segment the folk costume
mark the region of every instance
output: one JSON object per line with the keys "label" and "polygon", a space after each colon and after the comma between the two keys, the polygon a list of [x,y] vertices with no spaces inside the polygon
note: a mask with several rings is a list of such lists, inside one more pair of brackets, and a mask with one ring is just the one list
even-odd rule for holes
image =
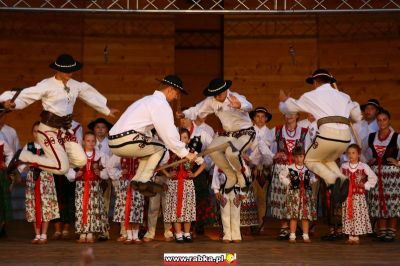
{"label": "folk costume", "polygon": [[279,178],[281,182],[285,187],[288,191],[287,192],[285,207],[282,214],[283,217],[289,220],[293,219],[300,220],[307,220],[311,221],[316,220],[317,216],[316,207],[316,202],[313,196],[311,185],[313,183],[316,181],[314,174],[310,171],[303,165],[301,167],[295,164],[290,164],[285,167],[279,174]]}
{"label": "folk costume", "polygon": [[[38,142],[43,149],[45,155],[37,155],[25,150],[16,153],[10,166],[10,171],[14,170],[17,160],[31,164],[38,168],[42,169],[54,174],[65,174],[70,168],[81,167],[86,164],[86,156],[82,148],[77,142],[71,127],[73,110],[77,98],[79,98],[97,111],[106,115],[110,115],[110,110],[107,106],[107,99],[102,95],[93,87],[85,82],[80,82],[70,78],[65,85],[61,80],[51,77],[40,82],[35,86],[24,89],[15,100],[15,109],[23,109],[36,101],[41,100],[43,109],[41,113],[41,122],[38,129]],[[60,72],[69,73],[80,70],[82,66],[81,62],[76,61],[69,55],[63,54],[58,57],[56,61],[49,65],[50,67]],[[0,97],[2,101],[10,99],[10,93],[5,93],[3,97]]]}
{"label": "folk costume", "polygon": [[[251,167],[252,185],[257,205],[258,219],[259,224],[262,224],[267,210],[267,194],[271,181],[271,168],[273,155],[270,149],[273,141],[273,136],[271,130],[265,125],[260,128],[256,125],[253,126],[256,132],[256,137],[251,147],[249,159],[250,159]],[[251,119],[254,120],[254,116],[259,112],[264,113],[266,118],[266,122],[268,122],[272,119],[272,115],[265,107],[256,107],[250,114]]]}
{"label": "folk costume", "polygon": [[[78,170],[78,171],[70,169],[67,175],[69,180],[75,180],[76,184],[75,197],[76,217],[75,225],[76,233],[83,235],[97,233],[104,233],[109,229],[108,218],[105,210],[103,194],[100,184],[100,180],[108,178],[107,171],[104,167],[106,164],[106,156],[98,153],[95,151],[86,151],[87,161],[86,165]],[[93,237],[88,236],[88,240],[92,241]],[[97,175],[95,170],[100,171],[100,175]]]}
{"label": "folk costume", "polygon": [[[26,218],[28,222],[35,222],[38,229],[41,228],[41,222],[47,222],[60,217],[54,178],[52,174],[35,167],[30,167],[27,177],[26,184],[25,200],[26,212]],[[39,155],[43,154],[43,150],[38,143],[30,142],[24,148],[24,150],[28,150],[34,154]]]}
{"label": "folk costume", "polygon": [[[251,146],[256,134],[252,123],[248,113],[252,108],[251,103],[243,96],[229,90],[232,83],[230,80],[213,79],[204,91],[204,95],[208,97],[195,106],[183,111],[183,115],[187,118],[193,120],[198,117],[203,118],[210,114],[214,113],[221,121],[224,132],[217,133],[209,147],[210,148],[220,145],[229,141],[233,144],[233,147],[229,146],[226,150],[217,151],[210,154],[210,156],[214,162],[227,176],[227,180],[226,189],[232,189],[237,182],[241,188],[243,193],[250,184],[242,172],[243,168],[243,163],[241,155],[247,148]],[[231,107],[229,99],[232,95],[239,100],[241,105],[239,109]],[[227,90],[227,97],[223,103],[218,101],[213,97],[215,96]]]}
{"label": "folk costume", "polygon": [[342,204],[342,215],[343,233],[352,236],[364,235],[372,232],[372,230],[367,202],[366,200],[365,193],[375,187],[377,181],[377,177],[376,175],[367,164],[360,162],[356,164],[351,164],[349,161],[341,165],[341,172],[349,178],[349,191],[347,200]]}
{"label": "folk costume", "polygon": [[278,126],[273,129],[273,132],[275,136],[275,140],[272,146],[272,153],[282,152],[286,155],[285,158],[274,159],[274,163],[273,168],[271,186],[271,213],[273,217],[281,220],[286,218],[285,210],[285,206],[287,202],[287,195],[288,191],[286,186],[281,182],[280,177],[282,171],[286,171],[288,165],[293,164],[294,160],[292,152],[297,147],[304,147],[307,133],[307,128],[300,128],[298,125],[293,131],[289,131],[286,127],[286,125]]}
{"label": "folk costume", "polygon": [[[175,174],[167,182],[168,188],[166,194],[166,207],[164,210],[164,222],[168,222],[172,223],[177,222],[191,222],[196,221],[196,200],[194,183],[192,178],[187,175],[190,170],[194,174],[204,161],[201,157],[196,159],[196,161],[183,163],[169,169],[169,172]],[[169,163],[179,160],[179,157],[174,154],[171,155]]]}
{"label": "folk costume", "polygon": [[[333,191],[334,202],[342,202],[347,197],[348,182],[347,177],[342,174],[335,160],[341,156],[351,141],[351,134],[349,126],[350,122],[349,117],[356,122],[361,120],[361,111],[358,103],[352,101],[348,95],[333,88],[330,83],[325,83],[317,88],[304,94],[297,100],[289,98],[284,102],[280,102],[279,107],[280,111],[284,113],[295,112],[304,112],[311,113],[317,121],[318,131],[315,141],[308,150],[306,154],[305,161],[306,167],[319,176],[329,185],[335,184]],[[333,83],[337,80],[327,71],[323,69],[318,69],[305,81],[311,85],[317,77],[323,77]]]}
{"label": "folk costume", "polygon": [[[168,148],[181,158],[186,157],[189,152],[185,147],[184,143],[180,141],[180,137],[176,127],[174,125],[174,118],[172,110],[166,98],[165,94],[160,91],[156,90],[153,94],[145,97],[135,102],[126,110],[115,124],[110,131],[109,143],[112,153],[121,157],[136,157],[140,159],[139,167],[133,180],[134,184],[141,191],[145,191],[149,189],[155,192],[160,192],[163,188],[153,182],[148,183],[153,175],[155,169],[162,159]],[[185,93],[182,86],[182,82],[177,76],[169,75],[164,78],[161,83],[169,85]],[[154,128],[163,141],[163,143],[157,139],[151,134]]]}
{"label": "folk costume", "polygon": [[386,137],[380,140],[378,133],[372,133],[369,135],[368,142],[369,147],[372,152],[372,157],[376,159],[371,168],[376,174],[378,179],[377,184],[371,191],[369,199],[370,215],[374,218],[396,218],[400,217],[400,167],[398,166],[389,164],[386,158],[392,158],[399,159],[400,141],[399,134],[391,129]]}
{"label": "folk costume", "polygon": [[[58,206],[59,206],[60,218],[52,220],[52,223],[59,223],[73,225],[75,222],[75,182],[70,182],[65,175],[53,175],[54,179],[57,196]],[[77,142],[81,145],[83,140],[83,131],[82,127],[80,123],[74,120],[72,120],[71,128],[74,133]],[[61,232],[55,232],[52,238],[54,239],[67,238],[69,237],[69,231],[65,230]]]}
{"label": "folk costume", "polygon": [[113,222],[123,222],[125,227],[130,223],[135,223],[139,224],[143,223],[144,207],[145,200],[143,195],[137,191],[133,190],[129,184],[135,173],[139,165],[139,159],[135,158],[123,158],[113,155],[107,163],[107,169],[110,177],[113,181],[117,181],[115,186],[117,195],[114,210]]}
{"label": "folk costume", "polygon": [[129,224],[143,224],[145,199],[143,195],[137,191],[133,190],[130,184],[131,179],[133,178],[139,164],[139,159],[130,157],[131,158],[121,158],[115,155],[114,155],[107,161],[107,170],[110,177],[113,181],[116,194],[116,199],[114,209],[113,221],[121,224],[125,229],[127,237],[126,241],[124,243],[128,244],[141,242],[138,236],[138,230],[130,228]]}
{"label": "folk costume", "polygon": [[221,217],[223,229],[223,241],[227,243],[234,241],[241,241],[242,239],[240,230],[241,216],[240,218],[241,201],[239,193],[241,189],[237,186],[227,192],[225,189],[226,179],[226,175],[217,167],[215,167],[213,173],[212,188],[215,194],[220,194],[221,198],[218,202],[220,206]]}
{"label": "folk costume", "polygon": [[[379,129],[376,118],[375,120],[369,122],[364,119],[354,124],[354,129],[358,136],[362,144],[367,144],[369,135],[378,131]],[[360,107],[363,112],[368,105],[374,106],[378,111],[382,108],[380,105],[378,100],[374,99],[369,99],[366,103],[361,105]],[[367,163],[368,153],[368,146],[362,148],[361,161],[365,163]]]}
{"label": "folk costume", "polygon": [[6,124],[1,125],[3,126],[0,125],[0,138],[4,140],[8,145],[12,151],[14,153],[21,148],[20,142],[16,131],[15,129]]}

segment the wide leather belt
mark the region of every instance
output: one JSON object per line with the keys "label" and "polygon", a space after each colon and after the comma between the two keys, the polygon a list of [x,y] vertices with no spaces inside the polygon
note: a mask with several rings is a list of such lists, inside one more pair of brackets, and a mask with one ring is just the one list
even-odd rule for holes
{"label": "wide leather belt", "polygon": [[130,135],[134,134],[138,134],[144,137],[148,138],[150,137],[148,137],[142,133],[138,132],[134,130],[131,130],[127,131],[114,135],[109,136],[108,139],[111,140],[112,140],[124,137]]}
{"label": "wide leather belt", "polygon": [[67,129],[71,128],[72,122],[72,114],[65,116],[63,116],[61,117],[55,114],[48,111],[43,110],[40,115],[41,119],[41,123],[42,123],[50,127],[57,128],[62,128]]}
{"label": "wide leather belt", "polygon": [[329,117],[324,117],[318,120],[317,123],[318,129],[321,125],[325,124],[330,123],[338,123],[343,124],[350,125],[350,120],[347,118],[340,116],[327,116]]}
{"label": "wide leather belt", "polygon": [[231,136],[235,138],[240,138],[241,136],[248,135],[251,137],[254,137],[256,133],[254,127],[250,127],[250,128],[243,129],[236,131],[227,132],[225,131],[216,133],[219,135],[217,136],[231,137]]}

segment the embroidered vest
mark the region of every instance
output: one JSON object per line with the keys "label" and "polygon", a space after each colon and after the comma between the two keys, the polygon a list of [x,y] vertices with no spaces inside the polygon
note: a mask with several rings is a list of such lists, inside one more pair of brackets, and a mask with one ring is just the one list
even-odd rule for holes
{"label": "embroidered vest", "polygon": [[[389,143],[386,147],[385,151],[382,157],[382,165],[389,165],[387,158],[397,158],[397,153],[398,155],[399,150],[397,146],[398,133],[394,132],[391,139]],[[378,153],[375,147],[374,142],[375,137],[377,133],[376,131],[375,133],[371,133],[368,138],[368,144],[372,151],[373,155],[373,157],[377,159],[379,158]],[[376,160],[375,165],[379,164],[378,163],[378,160]]]}
{"label": "embroidered vest", "polygon": [[[289,189],[293,190],[300,189],[301,181],[300,177],[299,172],[294,169],[290,168],[289,169],[290,184],[290,188]],[[310,177],[310,171],[308,170],[307,169],[304,173],[303,177],[304,183],[304,189],[307,190],[311,190]]]}
{"label": "embroidered vest", "polygon": [[284,164],[288,164],[292,163],[292,152],[294,148],[299,147],[303,147],[304,150],[304,144],[305,145],[304,141],[308,130],[307,128],[301,128],[300,138],[295,140],[291,149],[287,146],[286,140],[283,136],[283,127],[282,125],[275,127],[275,136],[277,144],[277,151],[279,152],[283,152],[287,155],[287,159],[286,160],[280,159],[276,159],[275,158],[274,163]]}

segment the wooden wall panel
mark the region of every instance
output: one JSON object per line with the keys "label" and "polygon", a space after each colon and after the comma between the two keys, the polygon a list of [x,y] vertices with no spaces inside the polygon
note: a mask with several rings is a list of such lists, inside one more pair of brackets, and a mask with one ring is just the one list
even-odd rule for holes
{"label": "wooden wall panel", "polygon": [[[400,18],[393,14],[387,14],[353,15],[306,15],[294,16],[225,16],[224,65],[224,77],[233,79],[235,88],[240,92],[246,95],[255,106],[262,105],[271,109],[274,116],[270,126],[281,123],[282,119],[278,109],[278,97],[279,89],[284,89],[291,92],[294,97],[298,97],[306,91],[312,89],[303,81],[316,67],[323,67],[329,69],[338,79],[339,88],[349,94],[355,100],[361,103],[365,102],[370,98],[377,98],[392,114],[392,125],[400,131],[400,110],[398,106],[400,96],[397,92],[400,84],[399,72],[400,52]],[[293,51],[296,64],[293,63]],[[293,47],[292,54],[289,47]]]}
{"label": "wooden wall panel", "polygon": [[[189,107],[204,99],[203,90],[213,78],[222,76],[222,21],[221,16],[211,15],[177,15],[175,21],[176,34],[175,67],[176,72],[182,79],[185,87],[190,95],[181,95],[181,107]],[[214,115],[207,117],[207,123],[216,128],[220,127],[218,120]]]}
{"label": "wooden wall panel", "polygon": [[[162,78],[165,74],[174,72],[174,16],[146,16],[124,15],[88,14],[79,14],[57,13],[1,13],[0,34],[8,38],[0,38],[0,87],[2,91],[12,87],[28,87],[53,74],[52,70],[47,65],[61,53],[66,52],[71,54],[77,59],[84,63],[82,71],[76,73],[75,79],[85,81],[91,84],[107,97],[110,106],[118,109],[122,112],[134,101],[146,94],[152,93],[158,85],[156,78]],[[17,129],[23,143],[29,139],[31,123],[39,118],[41,105],[37,103],[26,109],[6,116],[6,122]],[[75,118],[85,125],[100,114],[79,100],[75,108]]]}

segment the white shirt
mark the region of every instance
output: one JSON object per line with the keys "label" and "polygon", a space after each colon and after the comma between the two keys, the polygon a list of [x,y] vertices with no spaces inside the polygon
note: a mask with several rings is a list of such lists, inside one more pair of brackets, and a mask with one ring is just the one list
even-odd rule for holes
{"label": "white shirt", "polygon": [[[208,115],[214,113],[220,120],[222,124],[223,129],[229,132],[249,128],[253,125],[248,113],[253,109],[252,104],[243,96],[229,90],[228,91],[228,95],[224,102],[220,102],[216,100],[213,96],[208,97],[199,103],[195,106],[183,111],[183,113],[187,119],[195,120],[197,117],[204,118]],[[235,96],[240,102],[241,104],[240,110],[229,106],[230,104],[228,98],[231,95]]]}
{"label": "white shirt", "polygon": [[3,145],[3,152],[5,165],[6,165],[7,167],[11,160],[14,155],[14,153],[8,144],[2,139],[0,139],[0,145]]}
{"label": "white shirt", "polygon": [[116,155],[112,155],[107,161],[106,167],[108,175],[113,181],[118,180],[119,180],[122,175],[121,159],[122,158]]}
{"label": "white shirt", "polygon": [[[97,111],[105,115],[109,115],[110,111],[107,105],[107,99],[102,95],[92,86],[85,82],[81,82],[71,79],[66,84],[70,89],[69,93],[64,89],[64,85],[62,81],[58,80],[54,77],[51,77],[43,80],[32,87],[25,88],[15,100],[16,109],[22,109],[35,102],[41,99],[42,103],[43,109],[59,116],[65,116],[73,113],[73,109],[77,98],[79,98]],[[0,101],[3,101],[11,99],[15,92],[5,92],[0,97]]]}
{"label": "white shirt", "polygon": [[[358,122],[353,125],[354,129],[354,130],[362,144],[363,142],[367,142],[369,134],[372,133],[376,132],[379,130],[376,119],[370,123],[364,120],[362,120]],[[367,162],[368,153],[368,149],[362,149],[361,155],[361,159],[359,159],[363,162]],[[352,138],[351,143],[356,143],[355,138],[352,134]]]}
{"label": "white shirt", "polygon": [[375,186],[377,182],[377,177],[376,175],[368,165],[362,162],[360,162],[357,164],[352,164],[348,162],[341,164],[340,170],[343,171],[344,169],[348,170],[352,173],[353,173],[358,170],[364,170],[365,173],[368,177],[368,179],[364,186],[366,190],[369,190]]}
{"label": "white shirt", "polygon": [[369,134],[372,133],[377,132],[379,129],[376,119],[369,123],[366,120],[362,120],[358,122],[353,125],[355,132],[357,133],[360,140],[361,141],[362,141],[367,138],[368,138]]}
{"label": "white shirt", "polygon": [[114,135],[131,130],[134,130],[150,137],[152,136],[151,129],[155,128],[159,136],[165,144],[167,148],[171,150],[181,158],[185,157],[189,152],[185,147],[184,143],[180,141],[180,136],[174,124],[174,118],[172,110],[164,94],[159,91],[155,91],[153,95],[146,96],[130,105],[111,129],[109,133],[110,135]]}
{"label": "white shirt", "polygon": [[272,164],[272,157],[274,156],[270,149],[271,144],[273,141],[273,136],[270,129],[264,125],[263,127],[259,128],[258,126],[254,126],[256,133],[256,137],[250,148],[250,157],[249,155],[250,160],[253,165],[261,165],[268,166]]}
{"label": "white shirt", "polygon": [[215,166],[213,172],[213,176],[212,180],[211,189],[213,189],[214,193],[219,193],[222,184],[223,185],[226,181],[226,175],[222,172],[220,172],[217,166]]}
{"label": "white shirt", "polygon": [[14,153],[21,148],[19,140],[17,133],[15,129],[5,124],[1,127],[0,132],[0,138],[4,140],[8,145],[9,147],[13,152]]}
{"label": "white shirt", "polygon": [[[280,102],[279,108],[282,113],[304,112],[311,113],[317,121],[321,118],[331,116],[341,116],[347,118],[351,117],[355,121],[360,121],[362,117],[360,108],[358,103],[352,101],[350,96],[331,87],[331,84],[325,84],[309,92],[304,93],[298,100],[289,97],[285,102]],[[334,123],[328,123],[327,127],[338,129],[348,129],[348,126],[344,124]]]}
{"label": "white shirt", "polygon": [[[193,130],[191,135],[190,138],[192,138],[195,136],[201,137],[200,138],[202,145],[202,151],[204,151],[211,143],[215,134],[213,129],[208,125],[204,123],[200,124],[202,125],[196,125],[192,120],[192,124]],[[206,170],[208,171],[213,168],[214,163],[210,157],[205,155],[204,160],[206,164]]]}
{"label": "white shirt", "polygon": [[77,142],[81,145],[82,145],[83,139],[83,130],[81,124],[74,120],[73,119],[71,126],[72,130],[75,132],[75,136],[77,140]]}
{"label": "white shirt", "polygon": [[204,122],[202,124],[198,125],[197,126],[194,122],[195,129],[203,131],[205,131],[209,136],[214,137],[215,132],[213,128]]}
{"label": "white shirt", "polygon": [[99,141],[96,137],[96,145],[95,143],[96,150],[100,151],[103,154],[107,155],[108,157],[112,156],[112,154],[111,149],[110,149],[108,144],[109,142],[107,137],[106,137],[101,141]]}
{"label": "white shirt", "polygon": [[[190,138],[192,138],[196,136],[200,137],[200,138],[202,145],[202,151],[206,149],[212,141],[213,140],[214,132],[213,130],[211,136],[208,130],[203,126],[202,125],[198,126],[193,122],[192,123],[192,128],[193,126],[192,132]],[[190,128],[189,130],[191,130]]]}

